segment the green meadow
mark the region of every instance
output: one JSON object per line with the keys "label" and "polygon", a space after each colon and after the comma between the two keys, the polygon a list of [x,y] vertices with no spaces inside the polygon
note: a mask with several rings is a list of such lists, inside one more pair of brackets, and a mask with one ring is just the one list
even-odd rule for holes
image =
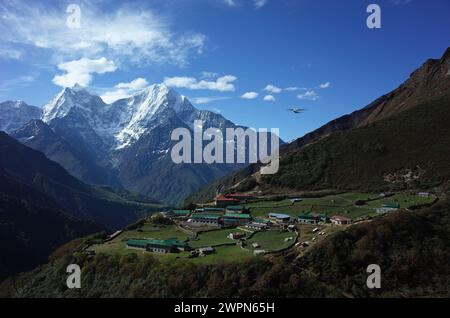
{"label": "green meadow", "polygon": [[[265,217],[271,212],[288,214],[295,218],[302,213],[316,213],[325,214],[329,216],[337,215],[341,215],[356,219],[360,217],[377,215],[375,209],[380,207],[383,203],[387,203],[391,202],[400,204],[400,208],[409,208],[413,206],[432,202],[436,198],[433,196],[427,197],[421,197],[415,194],[399,193],[391,197],[387,198],[380,197],[379,194],[355,193],[352,192],[335,195],[331,195],[318,198],[302,198],[302,201],[293,204],[289,199],[278,201],[262,201],[244,205],[251,210],[252,217]],[[355,203],[358,200],[368,201],[364,206],[356,206]]]}

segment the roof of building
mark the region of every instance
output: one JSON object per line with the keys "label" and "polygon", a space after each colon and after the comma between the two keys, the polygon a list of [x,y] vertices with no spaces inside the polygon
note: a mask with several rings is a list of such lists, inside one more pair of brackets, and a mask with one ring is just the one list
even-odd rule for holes
{"label": "roof of building", "polygon": [[332,216],[331,219],[341,221],[351,221],[351,219],[347,217],[343,216],[335,215],[337,216]]}
{"label": "roof of building", "polygon": [[127,240],[127,245],[138,246],[144,248],[149,244],[149,240],[139,240],[129,239],[131,240]]}
{"label": "roof of building", "polygon": [[212,247],[204,247],[197,249],[201,252],[205,251],[207,252],[211,252],[216,250]]}
{"label": "roof of building", "polygon": [[269,213],[269,217],[279,218],[281,219],[288,218],[292,217],[290,215],[279,213]]}
{"label": "roof of building", "polygon": [[238,200],[233,198],[230,198],[222,195],[215,198],[216,201],[225,201],[234,202],[238,202]]}
{"label": "roof of building", "polygon": [[240,211],[244,209],[244,207],[239,205],[233,205],[231,206],[227,206],[226,209],[229,210],[238,210]]}
{"label": "roof of building", "polygon": [[301,214],[297,217],[300,219],[310,220],[314,220],[317,219],[318,216],[311,215],[305,214]]}
{"label": "roof of building", "polygon": [[232,194],[227,194],[224,196],[229,197],[251,197],[253,196],[249,194],[239,193],[230,193]]}
{"label": "roof of building", "polygon": [[400,205],[398,203],[388,202],[390,203],[386,203],[382,204],[382,207],[387,208],[400,208]]}
{"label": "roof of building", "polygon": [[191,211],[189,210],[172,210],[173,213],[179,215],[187,215],[191,213]]}
{"label": "roof of building", "polygon": [[229,213],[224,215],[224,218],[234,218],[245,219],[249,219],[252,217],[248,214],[237,214]]}
{"label": "roof of building", "polygon": [[164,240],[152,239],[139,239],[141,240],[135,239],[131,239],[127,241],[127,245],[139,246],[144,248],[149,244],[154,244],[169,247],[175,246],[176,247],[186,247],[188,243],[180,241],[174,238],[171,239]]}
{"label": "roof of building", "polygon": [[206,211],[213,212],[211,211],[223,212],[224,210],[223,208],[219,208],[207,207],[209,208],[204,208],[204,211]]}
{"label": "roof of building", "polygon": [[220,217],[220,215],[210,214],[195,214],[191,217],[194,219],[219,219]]}
{"label": "roof of building", "polygon": [[268,224],[257,222],[251,222],[247,224],[247,226],[254,227],[266,227],[267,225]]}

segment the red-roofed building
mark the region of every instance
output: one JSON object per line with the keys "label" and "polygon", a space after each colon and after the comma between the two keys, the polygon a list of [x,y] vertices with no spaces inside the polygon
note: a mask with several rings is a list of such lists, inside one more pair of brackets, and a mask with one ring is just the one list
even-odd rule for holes
{"label": "red-roofed building", "polygon": [[251,195],[247,194],[239,193],[234,193],[225,195],[227,198],[231,198],[236,199],[241,201],[241,202],[250,200],[255,199],[255,197]]}
{"label": "red-roofed building", "polygon": [[351,223],[353,221],[350,218],[342,216],[334,216],[330,219],[333,224],[338,225],[346,225]]}
{"label": "red-roofed building", "polygon": [[231,205],[239,204],[240,202],[239,200],[232,198],[227,197],[222,195],[215,197],[215,205],[218,207],[225,207]]}

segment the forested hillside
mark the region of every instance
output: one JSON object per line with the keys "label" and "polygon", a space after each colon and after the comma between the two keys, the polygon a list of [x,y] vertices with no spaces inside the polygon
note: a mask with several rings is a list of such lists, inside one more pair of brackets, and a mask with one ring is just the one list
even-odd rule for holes
{"label": "forested hillside", "polygon": [[[428,208],[413,212],[397,212],[372,222],[355,225],[323,242],[301,258],[295,249],[280,255],[267,258],[256,258],[243,263],[226,263],[211,265],[197,265],[184,261],[164,262],[150,255],[140,256],[133,254],[123,256],[99,254],[93,258],[81,253],[68,252],[50,263],[17,278],[5,281],[0,287],[3,296],[14,297],[228,297],[342,297],[350,296],[363,297],[395,297],[450,296],[450,269],[447,264],[450,257],[450,201],[446,200]],[[69,291],[65,286],[65,267],[73,262],[82,266],[82,289]],[[366,286],[367,266],[374,263],[380,265],[382,270],[382,289],[370,291]]]}

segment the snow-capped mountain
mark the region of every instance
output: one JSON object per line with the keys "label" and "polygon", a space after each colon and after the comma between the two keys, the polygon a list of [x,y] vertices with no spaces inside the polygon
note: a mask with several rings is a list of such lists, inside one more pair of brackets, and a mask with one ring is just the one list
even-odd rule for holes
{"label": "snow-capped mountain", "polygon": [[22,101],[7,101],[0,104],[0,131],[10,132],[22,126],[28,122],[33,119],[38,119],[42,116],[42,111],[39,107],[29,105]]}
{"label": "snow-capped mountain", "polygon": [[[102,141],[109,150],[119,150],[130,146],[149,130],[165,122],[169,117],[178,116],[187,126],[192,126],[195,119],[207,120],[216,116],[214,124],[223,126],[226,121],[223,117],[208,111],[200,111],[193,107],[186,97],[179,94],[174,90],[162,84],[155,84],[130,97],[119,100],[111,104],[107,104],[99,97],[90,93],[85,89],[77,85],[72,88],[66,88],[44,107],[42,120],[51,126],[61,121],[66,125],[72,128],[81,128],[81,124],[89,126]],[[72,117],[77,121],[71,121]]]}
{"label": "snow-capped mountain", "polygon": [[194,165],[186,164],[176,165],[171,161],[170,151],[175,142],[171,141],[170,136],[174,128],[186,128],[193,131],[194,120],[202,120],[204,129],[216,127],[224,133],[226,128],[238,127],[220,115],[210,111],[196,109],[188,100],[173,89],[161,84],[154,84],[128,98],[122,99],[107,105],[100,97],[77,85],[71,88],[65,88],[47,104],[43,107],[42,121],[32,122],[11,134],[29,146],[42,152],[65,167],[68,171],[85,182],[120,187],[169,203],[178,203],[191,193],[217,178],[242,166],[238,164],[198,164]]}

